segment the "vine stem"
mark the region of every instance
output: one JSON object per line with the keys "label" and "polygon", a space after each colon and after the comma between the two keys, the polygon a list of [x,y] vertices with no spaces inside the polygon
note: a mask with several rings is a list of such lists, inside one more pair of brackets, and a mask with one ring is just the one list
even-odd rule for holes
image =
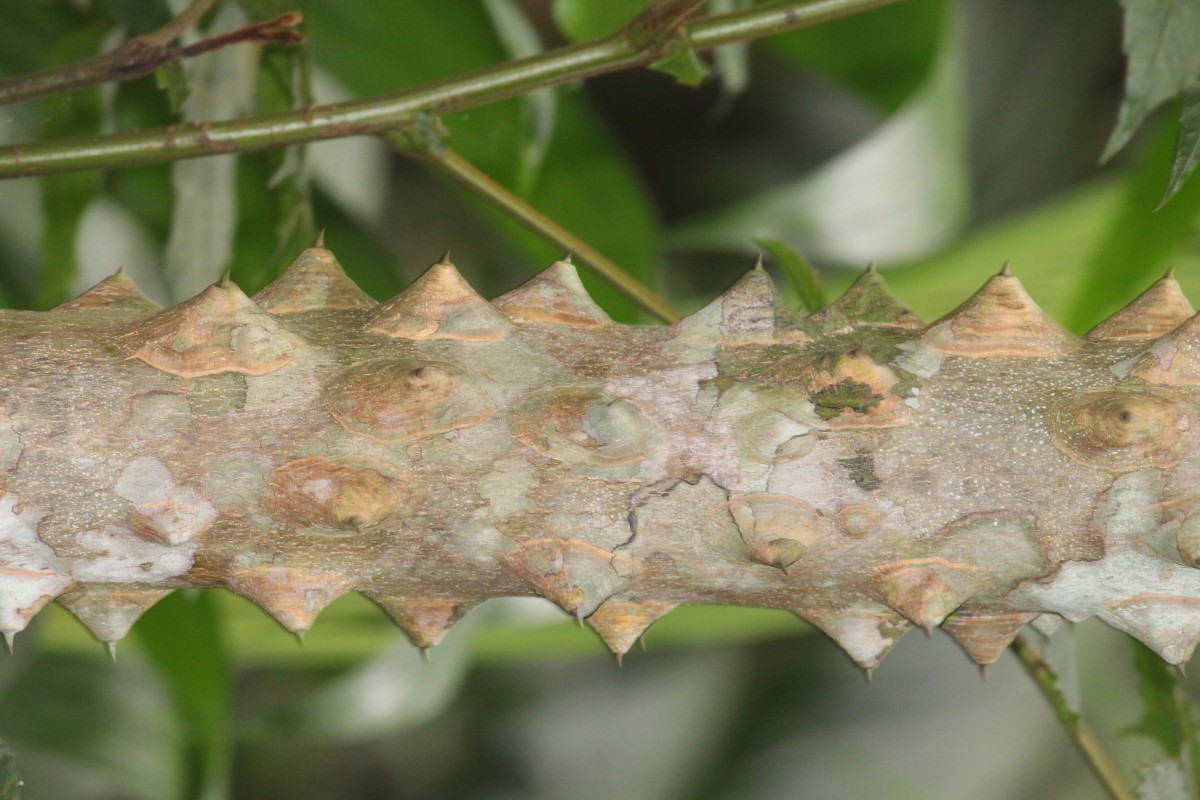
{"label": "vine stem", "polygon": [[672,305],[608,258],[481,171],[473,164],[451,149],[443,147],[415,149],[402,134],[396,133],[386,137],[394,148],[403,153],[424,158],[448,176],[482,198],[513,217],[531,230],[572,255],[574,260],[593,270],[639,306],[667,323],[677,322],[682,316]]}
{"label": "vine stem", "polygon": [[1068,707],[1057,685],[1058,677],[1033,646],[1022,636],[1017,636],[1010,648],[1042,692],[1070,737],[1112,800],[1138,800],[1137,796],[1125,781],[1115,763],[1094,732],[1080,716]]}
{"label": "vine stem", "polygon": [[217,0],[194,0],[186,9],[155,31],[129,40],[110,52],[70,64],[59,66],[0,82],[0,105],[10,104],[44,95],[69,91],[112,80],[127,80],[145,75],[170,58],[167,46],[193,26],[212,8]]}
{"label": "vine stem", "polygon": [[27,100],[46,95],[67,92],[106,82],[131,80],[148,75],[164,65],[241,43],[272,44],[290,46],[304,43],[305,37],[294,29],[304,20],[299,13],[290,12],[181,47],[169,46],[169,42],[186,30],[182,23],[196,21],[212,4],[213,0],[197,0],[189,10],[158,31],[129,40],[112,51],[90,58],[1,82],[0,87],[0,106]]}
{"label": "vine stem", "polygon": [[[217,122],[198,122],[158,129],[125,132],[99,137],[11,145],[0,148],[0,178],[53,174],[80,170],[121,168],[217,154],[254,151],[324,139],[377,134],[408,125],[422,114],[440,114],[475,107],[538,89],[652,63],[662,54],[663,36],[648,36],[639,16],[625,30],[611,36],[515,60],[393,94],[270,115]],[[673,25],[667,34],[684,36],[696,50],[703,50],[805,27],[891,3],[898,0],[788,0],[779,3],[699,18]]]}

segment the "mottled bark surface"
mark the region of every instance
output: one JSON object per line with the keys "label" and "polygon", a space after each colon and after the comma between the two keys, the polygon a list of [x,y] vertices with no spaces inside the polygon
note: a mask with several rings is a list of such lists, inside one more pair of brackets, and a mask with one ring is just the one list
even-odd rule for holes
{"label": "mottled bark surface", "polygon": [[472,291],[449,263],[439,263],[403,294],[378,306],[347,280],[329,251],[315,245],[253,300],[226,282],[168,310],[158,310],[120,274],[51,313],[0,311],[0,629],[11,639],[45,603],[58,599],[105,643],[120,639],[144,609],[176,587],[224,586],[256,602],[292,631],[304,632],[325,604],[347,591],[361,591],[382,605],[421,647],[431,646],[470,607],[496,596],[541,595],[586,620],[618,654],[675,605],[700,602],[788,608],[818,626],[868,669],[912,626],[943,626],[981,665],[992,662],[1022,626],[1044,613],[1077,620],[1096,615],[1141,639],[1172,663],[1186,662],[1200,637],[1200,459],[1194,415],[1200,376],[1200,322],[1170,276],[1082,340],[1067,333],[1035,307],[1014,277],[1001,272],[956,311],[928,327],[902,308],[870,271],[836,304],[804,319],[779,307],[765,271],[754,269],[713,303],[672,328],[616,325],[589,299],[566,262],[490,304]]}

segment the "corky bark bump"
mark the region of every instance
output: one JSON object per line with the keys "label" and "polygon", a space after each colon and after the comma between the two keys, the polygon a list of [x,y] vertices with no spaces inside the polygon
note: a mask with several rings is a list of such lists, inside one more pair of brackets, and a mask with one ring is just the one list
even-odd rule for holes
{"label": "corky bark bump", "polygon": [[979,665],[991,663],[1024,625],[1045,613],[1076,621],[1095,615],[1142,640],[1170,663],[1185,662],[1200,638],[1200,465],[1195,404],[1200,380],[1200,321],[1170,275],[1081,340],[1045,316],[1006,269],[947,317],[927,326],[890,297],[879,274],[869,270],[838,302],[805,318],[781,308],[766,272],[757,266],[711,304],[671,328],[616,325],[594,304],[565,260],[492,303],[477,295],[445,258],[399,296],[378,305],[350,282],[320,241],[252,300],[227,280],[170,309],[158,309],[121,273],[51,312],[0,311],[0,626],[10,641],[48,601],[58,599],[106,644],[119,640],[144,610],[177,587],[224,586],[258,604],[293,632],[304,633],[327,603],[355,590],[379,603],[421,648],[430,647],[470,608],[492,597],[538,594],[587,622],[620,655],[657,619],[682,603],[718,603],[790,609],[826,632],[861,666],[870,670],[909,628],[942,626]]}

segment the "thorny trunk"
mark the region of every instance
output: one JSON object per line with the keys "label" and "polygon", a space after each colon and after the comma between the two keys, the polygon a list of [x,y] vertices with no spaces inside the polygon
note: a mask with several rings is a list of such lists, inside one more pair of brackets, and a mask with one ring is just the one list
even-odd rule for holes
{"label": "thorny trunk", "polygon": [[375,599],[421,647],[431,646],[470,607],[496,596],[541,595],[586,620],[618,655],[675,605],[699,602],[787,608],[819,626],[867,670],[912,626],[943,626],[978,664],[991,663],[1025,623],[1044,613],[1076,620],[1095,615],[1141,639],[1171,663],[1186,661],[1200,637],[1200,449],[1193,419],[1200,378],[1200,321],[1170,275],[1083,340],[1062,331],[1004,271],[952,314],[927,327],[899,305],[870,271],[834,305],[803,319],[779,307],[766,273],[757,267],[706,308],[670,328],[613,324],[589,299],[566,261],[490,304],[443,261],[395,299],[378,306],[350,283],[320,241],[252,301],[228,281],[161,312],[120,273],[52,313],[0,311],[0,629],[10,638],[55,597],[106,643],[119,640],[142,611],[176,587],[225,586],[259,604],[289,629],[302,634],[327,602],[353,589]]}

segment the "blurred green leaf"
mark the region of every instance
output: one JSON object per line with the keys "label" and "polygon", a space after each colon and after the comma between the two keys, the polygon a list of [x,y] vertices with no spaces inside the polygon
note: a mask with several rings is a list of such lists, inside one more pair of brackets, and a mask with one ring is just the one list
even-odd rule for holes
{"label": "blurred green leaf", "polygon": [[11,750],[4,741],[0,739],[0,800],[21,800],[21,792],[22,782],[16,768],[15,758]]}
{"label": "blurred green leaf", "polygon": [[1124,11],[1124,27],[1123,46],[1128,61],[1125,84],[1125,94],[1118,118],[1104,151],[1103,159],[1108,159],[1125,145],[1148,116],[1162,104],[1200,85],[1200,0],[1120,0]]}
{"label": "blurred green leaf", "polygon": [[[727,103],[745,90],[750,84],[750,67],[749,63],[750,43],[745,42],[715,48],[712,52],[712,70],[720,79],[724,99]],[[753,5],[753,0],[709,0],[709,12],[715,14],[727,13]]]}
{"label": "blurred green leaf", "polygon": [[271,741],[361,741],[389,734],[424,723],[443,711],[455,699],[470,664],[470,629],[474,629],[481,619],[476,617],[458,624],[463,627],[437,647],[430,664],[398,631],[393,630],[389,647],[299,696],[294,696],[252,719],[239,722],[239,728],[255,738]]}
{"label": "blurred green leaf", "polygon": [[184,103],[191,94],[191,87],[180,59],[175,59],[158,68],[154,74],[155,83],[166,95],[171,111],[178,113],[182,108]]}
{"label": "blurred green leaf", "polygon": [[[230,267],[233,279],[246,291],[253,292],[265,285],[314,240],[316,234],[306,148],[301,145],[241,156],[237,184],[238,218]],[[310,54],[307,46],[268,46],[262,50],[255,88],[255,111],[270,114],[308,106],[312,103]],[[240,0],[255,22],[270,19],[287,10],[306,12],[308,0]]]}
{"label": "blurred green leaf", "polygon": [[1198,736],[1194,708],[1173,668],[1167,664],[1154,652],[1135,640],[1130,639],[1134,663],[1139,679],[1138,690],[1143,706],[1142,719],[1122,732],[1126,735],[1139,735],[1149,738],[1161,748],[1162,753],[1172,759],[1180,759],[1191,765],[1191,774],[1185,778],[1190,782],[1196,781],[1200,765],[1200,740]]}
{"label": "blurred green leaf", "polygon": [[[171,173],[175,199],[169,237],[163,259],[163,277],[174,301],[196,294],[231,269],[235,258],[240,256],[234,245],[238,223],[236,158],[229,155],[216,155],[210,157],[174,162]],[[259,80],[256,65],[238,48],[230,47],[210,53],[203,58],[186,60],[185,67],[194,90],[184,108],[184,119],[191,121],[236,117],[249,111],[252,92]],[[246,23],[246,15],[237,4],[224,4],[217,7],[216,14],[205,33],[211,36],[237,29]]]}
{"label": "blurred green leaf", "polygon": [[[89,171],[44,177],[42,190],[45,225],[42,240],[42,269],[35,302],[38,308],[47,308],[64,300],[69,294],[76,267],[75,242],[83,213],[100,187],[100,172]],[[101,126],[100,88],[93,87],[66,94],[48,96],[41,99],[43,117],[42,136],[49,139],[98,133]],[[99,18],[90,25],[63,38],[53,48],[52,63],[69,63],[93,56],[99,52],[102,40],[109,30],[110,22]]]}
{"label": "blurred green leaf", "polygon": [[[559,90],[556,124],[537,175],[523,186],[529,134],[518,101],[508,101],[444,117],[447,144],[485,173],[513,191],[520,191],[528,202],[602,252],[639,279],[652,285],[657,259],[655,212],[631,161],[579,93]],[[440,11],[442,7],[419,0],[399,0],[395,2],[315,3],[312,17],[313,47],[316,60],[358,95],[391,91],[502,61],[508,53],[482,3],[458,5],[451,16]],[[492,226],[518,249],[531,273],[563,255],[512,220],[476,203]],[[584,282],[614,319],[631,321],[642,318],[637,308],[604,283],[585,274]]]}
{"label": "blurred green leaf", "polygon": [[[557,92],[552,89],[543,89],[523,94],[520,99],[523,124],[525,128],[520,155],[520,163],[516,173],[514,187],[519,195],[529,191],[541,167],[554,132],[557,112]],[[484,0],[484,6],[491,18],[497,35],[511,58],[523,58],[542,52],[544,48],[539,33],[521,8],[512,0]]]}
{"label": "blurred green leaf", "polygon": [[[816,631],[794,614],[778,609],[720,606],[689,605],[678,607],[656,622],[642,638],[640,646],[652,651],[745,644],[810,634]],[[477,631],[471,643],[476,663],[485,664],[528,661],[553,657],[612,657],[607,648],[592,631],[582,629],[572,620],[563,619],[560,623],[516,622],[502,618]],[[561,612],[552,609],[550,619],[562,617]],[[636,659],[636,651],[626,658]]]}
{"label": "blurred green leaf", "polygon": [[[482,3],[457,3],[450,5],[419,0],[364,0],[360,2],[336,2],[332,0],[314,0],[308,24],[314,60],[354,94],[361,97],[398,90],[505,61],[508,55]],[[520,101],[515,99],[445,116],[447,144],[505,186],[513,186],[522,161],[527,129],[523,122]]]}
{"label": "blurred green leaf", "polygon": [[[651,288],[655,288],[658,262],[657,215],[648,192],[631,160],[581,95],[567,92],[560,95],[557,129],[540,175],[525,200],[593,247]],[[484,212],[494,225],[519,250],[531,275],[563,255],[540,237],[528,231],[516,221],[488,207]],[[606,282],[583,269],[580,277],[596,301],[616,320],[630,323],[644,318],[640,309]]]}
{"label": "blurred green leaf", "polygon": [[1200,92],[1192,91],[1184,95],[1180,117],[1180,132],[1167,188],[1159,202],[1159,207],[1176,194],[1186,179],[1191,175],[1200,159]]}
{"label": "blurred green leaf", "polygon": [[166,0],[103,0],[102,5],[112,17],[124,27],[130,37],[142,35],[154,31],[166,24],[173,16]]}
{"label": "blurred green leaf", "polygon": [[1143,287],[1180,257],[1193,237],[1195,223],[1200,210],[1200,182],[1190,182],[1183,185],[1171,202],[1155,210],[1172,161],[1179,129],[1174,120],[1163,117],[1124,176],[1121,203],[1109,219],[1103,236],[1093,245],[1071,309],[1065,321],[1069,328],[1079,331],[1087,329],[1132,299],[1131,290]]}
{"label": "blurred green leaf", "polygon": [[828,303],[816,269],[798,252],[785,243],[776,239],[761,238],[754,241],[771,256],[776,265],[788,280],[804,308],[810,312],[818,310]]}
{"label": "blurred green leaf", "polygon": [[14,657],[0,661],[0,672],[7,672],[4,690],[0,697],[0,733],[20,755],[20,768],[26,796],[59,800],[94,800],[98,798],[120,798],[130,800],[171,800],[180,796],[184,766],[181,760],[183,737],[169,699],[156,673],[137,659],[124,659],[118,664],[107,664],[93,639],[85,656],[60,654],[51,658],[30,643]]}
{"label": "blurred green leaf", "polygon": [[190,733],[191,771],[186,797],[215,799],[227,796],[232,742],[229,735],[230,703],[230,669],[219,618],[210,592],[176,591],[151,607],[132,629],[142,650],[156,667],[172,694],[181,719]]}
{"label": "blurred green leaf", "polygon": [[578,42],[610,35],[620,30],[633,18],[651,4],[651,0],[561,0],[553,0],[551,11],[556,25],[567,41]]}
{"label": "blurred green leaf", "polygon": [[27,0],[0,0],[0,20],[4,21],[0,29],[0,74],[19,75],[54,65],[53,50],[47,43],[60,41],[66,36],[88,24],[88,19],[70,4],[31,2]]}
{"label": "blurred green leaf", "polygon": [[699,56],[685,35],[676,35],[670,40],[663,56],[651,64],[651,69],[672,76],[680,84],[691,87],[698,86],[709,75],[709,67]]}
{"label": "blurred green leaf", "polygon": [[767,39],[762,44],[767,50],[826,75],[864,97],[886,112],[895,111],[924,84],[936,62],[940,43],[949,31],[950,6],[947,0],[909,0]]}
{"label": "blurred green leaf", "polygon": [[786,241],[819,263],[860,266],[870,261],[891,262],[920,258],[950,240],[963,227],[969,212],[969,168],[965,145],[966,106],[961,85],[961,40],[949,35],[943,39],[937,62],[922,89],[875,131],[808,174],[731,203],[682,224],[670,233],[669,244],[675,249],[745,252],[756,237]]}

